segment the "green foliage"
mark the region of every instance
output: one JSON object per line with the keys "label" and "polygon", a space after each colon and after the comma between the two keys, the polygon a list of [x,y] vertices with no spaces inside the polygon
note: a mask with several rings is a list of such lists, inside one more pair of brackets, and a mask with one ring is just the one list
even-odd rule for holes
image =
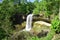
{"label": "green foliage", "polygon": [[[1,30],[0,33],[0,35],[1,39],[0,40],[3,39],[4,37],[8,37],[6,36],[5,35],[5,31],[7,35],[10,36],[12,31],[13,31],[12,24],[12,22],[10,20],[11,16],[15,14],[16,13],[24,14],[28,14],[28,13],[32,12],[32,11],[34,8],[34,4],[30,2],[29,2],[25,4],[26,3],[22,4],[24,3],[20,4],[15,4],[14,6],[14,1],[9,0],[11,1],[5,0],[0,4],[0,28],[1,28],[3,28],[1,29],[0,30]],[[3,32],[2,34],[2,30]],[[3,30],[2,29],[3,29],[5,30]]]}
{"label": "green foliage", "polygon": [[36,35],[35,37],[31,37],[26,40],[40,40]]}
{"label": "green foliage", "polygon": [[33,10],[33,14],[39,14],[40,10],[39,12],[38,8],[36,8]]}
{"label": "green foliage", "polygon": [[37,1],[38,2],[34,2],[36,7],[33,11],[34,14],[40,14],[41,11],[44,12],[42,13],[46,15],[44,16],[50,16],[52,14],[58,14],[59,10],[59,1],[57,0],[43,0],[39,2]]}
{"label": "green foliage", "polygon": [[40,8],[39,3],[39,1],[37,0],[35,0],[34,5],[35,5],[35,9],[33,10],[33,14],[39,14],[40,11],[39,6]]}
{"label": "green foliage", "polygon": [[26,8],[27,13],[26,11],[27,15],[28,13],[32,13],[35,7],[35,5],[33,3],[29,2],[25,5],[27,5]]}
{"label": "green foliage", "polygon": [[5,30],[1,28],[0,29],[0,40],[3,40],[1,39],[5,38],[6,34]]}
{"label": "green foliage", "polygon": [[52,20],[51,30],[52,28],[52,30],[60,32],[60,25],[59,27],[60,23],[60,19],[59,21],[58,17],[54,17],[56,18]]}
{"label": "green foliage", "polygon": [[52,40],[53,36],[54,38],[55,33],[52,29],[44,39],[47,40]]}

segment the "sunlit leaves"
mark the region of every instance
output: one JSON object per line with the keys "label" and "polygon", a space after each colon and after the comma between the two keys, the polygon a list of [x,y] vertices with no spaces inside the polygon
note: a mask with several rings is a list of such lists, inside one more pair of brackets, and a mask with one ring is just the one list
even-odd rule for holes
{"label": "sunlit leaves", "polygon": [[58,18],[59,17],[55,17],[54,21],[53,19],[52,21],[51,30],[52,28],[55,32],[56,31],[60,32],[60,28],[59,24],[60,26],[60,22]]}

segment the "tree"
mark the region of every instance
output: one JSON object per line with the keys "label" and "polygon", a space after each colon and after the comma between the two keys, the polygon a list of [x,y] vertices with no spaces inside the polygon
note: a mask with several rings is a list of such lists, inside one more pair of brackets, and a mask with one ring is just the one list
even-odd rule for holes
{"label": "tree", "polygon": [[[0,28],[2,28],[1,31],[3,30],[3,32],[1,36],[2,36],[5,34],[9,36],[12,34],[10,34],[12,29],[11,28],[11,24],[12,24],[10,20],[11,15],[13,15],[14,9],[14,8],[10,3],[9,1],[5,0],[4,0],[0,7]],[[8,36],[4,36],[5,37],[1,37],[4,38]]]}
{"label": "tree", "polygon": [[59,1],[57,0],[43,0],[39,2],[36,0],[35,5],[37,7],[33,10],[36,10],[32,12],[36,14],[37,12],[37,14],[41,11],[43,11],[44,12],[46,16],[50,16],[52,14],[58,14],[59,8]]}

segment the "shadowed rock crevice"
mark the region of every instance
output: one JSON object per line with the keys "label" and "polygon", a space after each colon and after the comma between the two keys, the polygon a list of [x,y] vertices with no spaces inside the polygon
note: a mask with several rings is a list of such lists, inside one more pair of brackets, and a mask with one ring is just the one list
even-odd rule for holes
{"label": "shadowed rock crevice", "polygon": [[48,32],[49,31],[44,31],[42,30],[41,32],[36,35],[39,37],[39,38],[47,36]]}
{"label": "shadowed rock crevice", "polygon": [[23,19],[23,15],[19,13],[15,13],[17,14],[12,15],[11,20],[13,25],[20,24],[24,21]]}

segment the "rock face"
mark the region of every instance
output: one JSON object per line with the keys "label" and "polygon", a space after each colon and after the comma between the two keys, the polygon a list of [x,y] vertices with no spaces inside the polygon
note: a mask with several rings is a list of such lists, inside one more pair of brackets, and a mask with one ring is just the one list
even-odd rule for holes
{"label": "rock face", "polygon": [[38,21],[34,23],[37,24],[48,26],[50,26],[52,25],[48,23],[43,21]]}
{"label": "rock face", "polygon": [[32,30],[33,30],[34,34],[39,34],[42,30],[45,31],[49,32],[51,24],[48,23],[43,21],[38,21],[34,22]]}

